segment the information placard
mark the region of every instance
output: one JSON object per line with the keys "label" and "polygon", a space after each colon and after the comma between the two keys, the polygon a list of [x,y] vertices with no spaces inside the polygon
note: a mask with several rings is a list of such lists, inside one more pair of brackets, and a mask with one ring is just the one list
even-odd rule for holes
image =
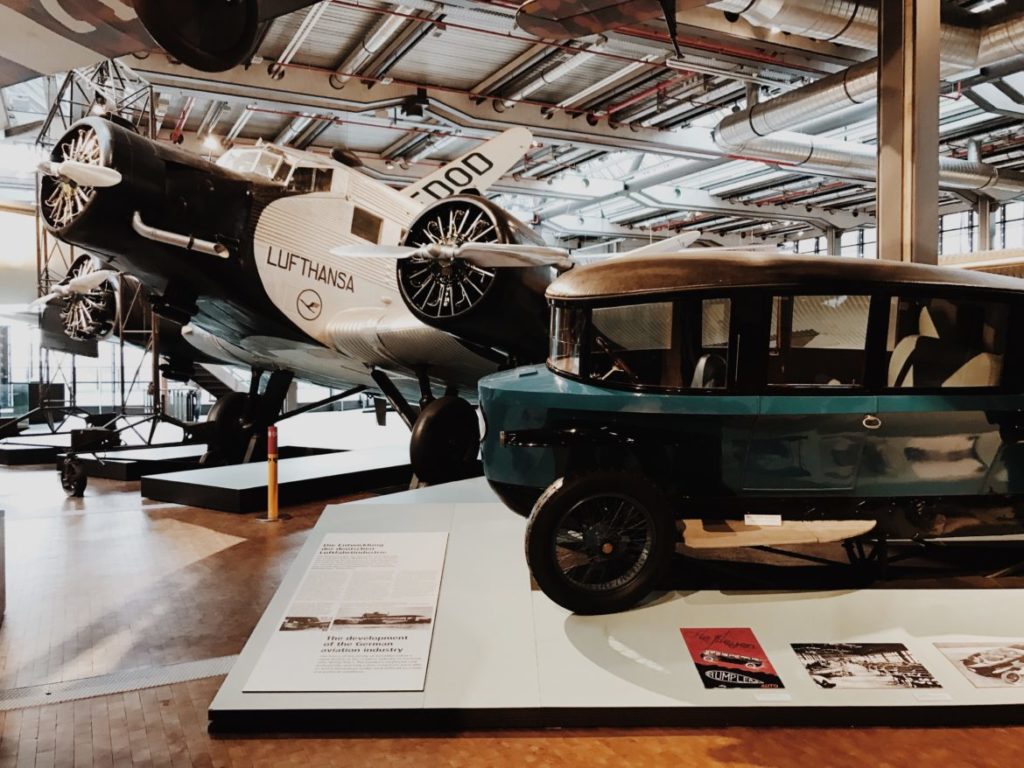
{"label": "information placard", "polygon": [[448,536],[447,532],[421,532],[417,533],[328,533],[323,536],[316,554],[244,687],[244,692],[308,692],[423,691]]}

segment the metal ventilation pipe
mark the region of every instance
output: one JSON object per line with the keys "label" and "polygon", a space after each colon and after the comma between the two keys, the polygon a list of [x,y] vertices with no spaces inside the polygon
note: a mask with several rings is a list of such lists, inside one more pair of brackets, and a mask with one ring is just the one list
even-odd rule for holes
{"label": "metal ventilation pipe", "polygon": [[[777,132],[770,136],[754,139],[741,146],[739,152],[744,158],[768,161],[805,169],[816,174],[869,181],[876,181],[877,148],[872,145],[829,139],[792,132]],[[1008,170],[1003,170],[978,162],[947,157],[939,157],[939,182],[943,189],[985,191],[1002,195],[1016,197],[1024,194],[1024,174]]]}
{"label": "metal ventilation pipe", "polygon": [[394,9],[393,14],[382,16],[354,51],[349,55],[329,78],[330,84],[335,88],[340,90],[352,78],[352,74],[345,73],[356,73],[389,42],[398,30],[408,21],[408,17],[414,13],[417,9],[407,6],[401,5]]}
{"label": "metal ventilation pipe", "polygon": [[[877,98],[877,58],[821,79],[808,85],[724,118],[713,132],[715,142],[726,151],[753,159],[803,166],[825,175],[845,175],[874,180],[875,147],[854,142],[834,141],[796,133],[780,132],[829,112],[868,102]],[[1024,54],[1024,18],[1023,14],[980,32],[947,25],[942,28],[943,76],[1002,62]],[[1015,179],[983,164],[944,158],[940,161],[940,183],[947,189],[985,189],[1016,195],[1022,192]],[[720,0],[713,7],[745,5],[749,9],[769,7],[783,18],[802,18],[797,13],[790,17],[784,14],[786,7],[796,7],[804,11],[814,6],[831,19],[844,18],[851,24],[858,18],[858,3],[823,0],[794,0],[766,3],[762,0]]]}
{"label": "metal ventilation pipe", "polygon": [[584,51],[577,53],[525,85],[504,101],[504,107],[512,107],[517,102],[522,100],[543,87],[564,77],[582,65],[592,60],[598,52],[605,48],[602,42],[589,47]]}

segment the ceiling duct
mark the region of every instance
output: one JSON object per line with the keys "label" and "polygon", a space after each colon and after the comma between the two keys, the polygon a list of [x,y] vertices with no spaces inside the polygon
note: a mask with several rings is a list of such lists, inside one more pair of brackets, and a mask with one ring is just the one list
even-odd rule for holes
{"label": "ceiling duct", "polygon": [[[798,166],[826,175],[874,180],[877,149],[871,145],[834,140],[784,131],[829,113],[877,99],[877,59],[872,59],[724,118],[714,131],[714,141],[726,151],[746,158]],[[877,14],[860,3],[835,0],[769,0],[719,0],[713,7],[741,14],[752,23],[769,23],[783,30],[834,41],[854,27],[858,30],[851,40],[863,38],[861,27],[870,24],[872,48],[877,41]],[[943,24],[942,70],[944,77],[975,68],[995,65],[1024,54],[1024,14],[980,31]],[[980,163],[940,157],[940,185],[949,189],[987,190],[991,193],[1016,196],[1024,193],[1024,175],[995,169]],[[835,24],[845,19],[846,32],[837,32]],[[823,17],[814,21],[811,14],[812,9]]]}

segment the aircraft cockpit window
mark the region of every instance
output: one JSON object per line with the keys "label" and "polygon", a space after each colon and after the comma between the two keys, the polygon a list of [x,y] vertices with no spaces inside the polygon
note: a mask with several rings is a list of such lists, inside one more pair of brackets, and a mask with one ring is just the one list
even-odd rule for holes
{"label": "aircraft cockpit window", "polygon": [[292,165],[286,161],[280,164],[273,177],[273,181],[283,183],[287,181],[292,169]]}
{"label": "aircraft cockpit window", "polygon": [[288,185],[288,190],[299,192],[321,192],[330,191],[332,183],[333,169],[304,166],[300,166],[295,168]]}
{"label": "aircraft cockpit window", "polygon": [[282,164],[282,158],[278,155],[268,152],[261,152],[253,170],[254,174],[265,178],[272,179],[274,178],[279,165]]}

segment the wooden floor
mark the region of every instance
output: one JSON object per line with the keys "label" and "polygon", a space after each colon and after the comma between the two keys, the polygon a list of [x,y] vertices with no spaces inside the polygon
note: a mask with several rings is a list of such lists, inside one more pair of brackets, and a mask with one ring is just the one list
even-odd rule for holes
{"label": "wooden floor", "polygon": [[[66,500],[52,469],[0,469],[0,508],[7,510],[7,613],[0,635],[0,680],[4,689],[70,681],[116,672],[210,659],[239,652],[324,503],[291,508],[292,520],[272,527],[243,516],[145,502],[138,497],[137,484],[92,480],[85,499]],[[222,678],[209,679],[78,701],[0,713],[0,766],[180,765],[185,766],[585,766],[589,768],[656,765],[745,767],[750,766],[1024,766],[1024,728],[958,729],[766,729],[540,731],[343,738],[210,738],[205,714]]]}

